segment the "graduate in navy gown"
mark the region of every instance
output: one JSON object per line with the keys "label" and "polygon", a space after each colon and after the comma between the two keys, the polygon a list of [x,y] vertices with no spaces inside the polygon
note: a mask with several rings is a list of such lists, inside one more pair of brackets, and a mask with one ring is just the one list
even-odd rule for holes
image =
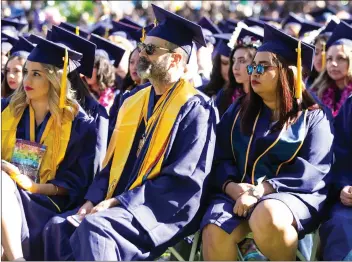
{"label": "graduate in navy gown", "polygon": [[271,260],[295,260],[298,240],[318,227],[319,215],[327,193],[326,180],[332,161],[332,153],[333,129],[327,117],[306,90],[301,91],[302,79],[296,72],[301,72],[302,67],[311,70],[314,48],[291,37],[265,23],[263,45],[259,47],[252,64],[246,68],[251,77],[251,86],[249,94],[230,107],[222,118],[217,130],[217,147],[215,153],[212,175],[213,194],[206,214],[202,222],[203,253],[205,260],[237,260],[236,245],[244,239],[249,232],[253,232],[254,241],[262,253]]}
{"label": "graduate in navy gown", "polygon": [[97,131],[97,142],[96,147],[97,153],[94,162],[94,174],[96,174],[99,170],[106,152],[108,141],[109,118],[106,109],[90,94],[88,84],[82,79],[81,75],[87,77],[92,77],[95,57],[96,45],[82,37],[72,33],[60,27],[54,25],[51,30],[50,37],[48,34],[47,39],[64,45],[75,51],[82,53],[83,56],[80,62],[80,66],[75,70],[69,73],[68,77],[71,83],[73,89],[76,93],[76,99],[87,114],[95,120]]}
{"label": "graduate in navy gown", "polygon": [[[215,143],[215,127],[218,117],[212,102],[182,78],[193,41],[205,45],[200,26],[153,5],[154,12],[160,24],[149,32],[144,42],[139,45],[140,56],[138,66],[138,73],[144,78],[148,78],[152,85],[139,91],[124,101],[117,117],[116,126],[110,142],[104,163],[105,167],[96,177],[85,198],[87,201],[78,212],[84,218],[78,228],[69,228],[67,223],[51,223],[46,228],[47,233],[45,241],[55,248],[56,257],[51,255],[50,259],[101,260],[132,260],[153,259],[159,256],[170,246],[199,229],[199,224],[205,210],[204,203]],[[64,239],[69,233],[73,234],[70,239],[70,246],[65,245],[68,238]]]}
{"label": "graduate in navy gown", "polygon": [[[42,260],[43,256],[41,232],[48,220],[56,214],[72,209],[81,204],[87,189],[93,178],[93,161],[95,157],[96,131],[94,120],[86,115],[80,108],[77,101],[73,99],[73,92],[67,79],[67,72],[76,68],[82,54],[56,44],[42,38],[39,43],[30,54],[25,66],[23,83],[10,99],[2,101],[2,160],[6,160],[2,165],[2,193],[5,200],[2,210],[2,225],[4,253],[9,260],[19,259],[23,257],[28,260]],[[31,178],[24,174],[28,169],[19,169],[9,162],[14,161],[13,156],[15,145],[19,143],[21,138],[26,143],[30,142],[45,146],[46,150],[41,162],[37,178]],[[23,155],[33,154],[32,150]]]}
{"label": "graduate in navy gown", "polygon": [[341,109],[334,122],[335,130],[334,151],[336,159],[331,171],[331,179],[334,185],[333,190],[337,195],[333,196],[333,205],[329,212],[326,220],[320,227],[320,233],[322,256],[322,260],[332,260],[339,261],[344,260],[348,261],[352,260],[352,167],[351,163],[352,155],[352,140],[351,136],[352,132],[352,96],[350,96]]}

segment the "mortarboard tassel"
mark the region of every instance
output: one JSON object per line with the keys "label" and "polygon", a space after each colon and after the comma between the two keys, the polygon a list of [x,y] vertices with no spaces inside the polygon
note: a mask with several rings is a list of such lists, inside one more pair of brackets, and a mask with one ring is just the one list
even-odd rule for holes
{"label": "mortarboard tassel", "polygon": [[109,38],[109,29],[107,26],[105,29],[105,33],[104,38],[107,39]]}
{"label": "mortarboard tassel", "polygon": [[326,64],[326,43],[323,43],[322,52],[322,70],[325,70]]}
{"label": "mortarboard tassel", "polygon": [[302,68],[301,51],[301,41],[299,41],[298,44],[298,48],[296,49],[297,53],[297,76],[295,90],[295,98],[297,99],[301,99],[302,93]]}
{"label": "mortarboard tassel", "polygon": [[63,71],[61,81],[61,85],[60,100],[59,105],[60,109],[66,108],[65,107],[66,96],[67,88],[67,76],[68,58],[68,52],[66,48],[65,49],[65,55],[64,60]]}
{"label": "mortarboard tassel", "polygon": [[143,26],[142,33],[142,37],[140,39],[143,44],[146,36],[145,35],[145,29]]}
{"label": "mortarboard tassel", "polygon": [[158,26],[157,25],[157,19],[155,17],[153,24],[154,22],[154,27]]}
{"label": "mortarboard tassel", "polygon": [[75,33],[78,37],[79,35],[79,26],[76,26],[75,31]]}

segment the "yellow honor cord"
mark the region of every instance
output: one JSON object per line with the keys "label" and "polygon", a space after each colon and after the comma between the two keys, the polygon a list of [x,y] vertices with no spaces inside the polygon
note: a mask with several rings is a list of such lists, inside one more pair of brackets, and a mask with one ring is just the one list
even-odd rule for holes
{"label": "yellow honor cord", "polygon": [[323,43],[322,52],[322,59],[321,57],[322,61],[322,70],[325,70],[326,64],[326,43]]}
{"label": "yellow honor cord", "polygon": [[302,68],[301,51],[301,41],[299,41],[297,50],[297,76],[295,90],[295,97],[296,99],[300,99],[302,94]]}
{"label": "yellow honor cord", "polygon": [[143,26],[142,33],[142,37],[140,39],[141,42],[143,43],[145,39],[145,29]]}
{"label": "yellow honor cord", "polygon": [[59,105],[60,109],[66,108],[65,107],[66,96],[67,88],[67,76],[68,58],[68,53],[67,49],[65,49],[65,53],[64,62],[63,71],[61,80],[61,84],[60,101]]}
{"label": "yellow honor cord", "polygon": [[79,35],[79,26],[76,26],[75,31],[75,33],[78,37]]}
{"label": "yellow honor cord", "polygon": [[108,39],[109,35],[109,29],[107,26],[105,29],[105,33],[104,38],[107,39]]}

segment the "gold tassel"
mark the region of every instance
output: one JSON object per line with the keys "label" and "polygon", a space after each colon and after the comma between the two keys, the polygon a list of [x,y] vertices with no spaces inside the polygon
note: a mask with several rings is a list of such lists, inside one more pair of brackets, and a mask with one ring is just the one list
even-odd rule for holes
{"label": "gold tassel", "polygon": [[79,35],[79,26],[76,26],[75,33],[78,37]]}
{"label": "gold tassel", "polygon": [[154,27],[158,26],[157,25],[157,19],[155,17],[154,22]]}
{"label": "gold tassel", "polygon": [[65,49],[65,53],[64,62],[63,71],[61,81],[60,103],[59,104],[60,109],[66,108],[65,107],[66,96],[67,88],[67,77],[68,59],[68,53],[67,49]]}
{"label": "gold tassel", "polygon": [[301,99],[302,93],[302,68],[301,51],[301,41],[299,41],[298,46],[297,50],[296,48],[297,54],[297,76],[295,90],[295,98],[297,99]]}
{"label": "gold tassel", "polygon": [[322,52],[322,71],[325,70],[326,64],[326,43],[323,43]]}
{"label": "gold tassel", "polygon": [[104,38],[107,39],[108,39],[109,35],[109,29],[107,26],[105,29],[105,33]]}
{"label": "gold tassel", "polygon": [[145,29],[143,26],[142,33],[142,37],[140,39],[141,42],[144,43],[146,35],[145,37]]}

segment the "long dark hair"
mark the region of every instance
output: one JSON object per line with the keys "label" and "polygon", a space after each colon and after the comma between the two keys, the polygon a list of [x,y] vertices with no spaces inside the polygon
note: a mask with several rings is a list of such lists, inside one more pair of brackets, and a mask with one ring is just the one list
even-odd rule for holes
{"label": "long dark hair", "polygon": [[75,96],[77,101],[86,112],[87,110],[87,108],[85,108],[85,99],[87,96],[91,96],[88,85],[80,76],[79,72],[76,69],[68,74],[68,78],[71,84],[72,88],[75,92]]}
{"label": "long dark hair", "polygon": [[233,57],[236,51],[237,50],[242,48],[247,50],[249,52],[249,56],[252,60],[254,57],[256,52],[256,48],[252,46],[248,46],[238,45],[232,50],[230,57],[230,65],[228,74],[229,78],[229,83],[228,87],[225,88],[223,93],[221,97],[219,98],[219,102],[218,106],[219,114],[222,115],[228,108],[231,105],[232,101],[232,96],[234,93],[236,89],[242,89],[243,91],[243,84],[238,83],[234,77],[232,69],[234,64]]}
{"label": "long dark hair", "polygon": [[[307,79],[307,87],[310,88],[313,84],[315,80],[316,80],[320,73],[316,70],[314,66],[312,71],[309,75]],[[326,43],[329,38],[330,35],[331,37],[331,34],[323,34],[318,36],[317,36],[313,44],[315,45],[319,42],[324,42]],[[326,51],[327,53],[327,50]]]}
{"label": "long dark hair", "polygon": [[[316,109],[320,108],[315,100],[305,88],[303,88],[302,96],[302,100],[300,103],[294,98],[295,74],[289,67],[289,65],[283,57],[274,54],[273,62],[277,65],[279,73],[279,77],[277,91],[280,103],[279,107],[280,113],[278,122],[273,126],[272,130],[279,130],[283,128],[284,124],[290,124],[291,120],[295,121],[298,117],[302,109]],[[241,118],[241,131],[245,134],[250,135],[252,131],[254,121],[261,108],[263,105],[263,101],[261,97],[253,91],[252,87],[247,95],[242,101],[242,109],[240,114]]]}
{"label": "long dark hair", "polygon": [[126,76],[123,80],[120,91],[123,93],[127,90],[129,90],[133,89],[136,85],[134,81],[132,79],[130,72],[130,66],[129,66],[131,58],[133,54],[137,49],[136,47],[130,54],[129,56],[128,63],[128,71]]}
{"label": "long dark hair", "polygon": [[8,84],[7,79],[7,66],[10,61],[16,59],[23,60],[24,62],[26,61],[29,54],[29,53],[21,51],[17,52],[14,53],[14,54],[10,56],[4,67],[4,77],[1,84],[1,97],[5,98],[8,97],[13,94],[15,90],[12,90]]}
{"label": "long dark hair", "polygon": [[223,88],[225,84],[225,78],[224,80],[221,74],[221,56],[222,55],[218,54],[214,57],[213,62],[213,66],[209,83],[207,85],[204,89],[204,93],[210,97],[217,94],[219,90]]}

